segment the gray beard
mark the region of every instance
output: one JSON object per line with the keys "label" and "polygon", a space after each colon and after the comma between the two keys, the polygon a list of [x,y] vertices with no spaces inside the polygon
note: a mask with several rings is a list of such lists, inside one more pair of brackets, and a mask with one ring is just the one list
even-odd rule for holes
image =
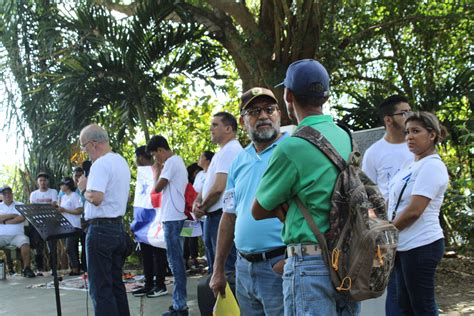
{"label": "gray beard", "polygon": [[254,130],[250,132],[250,137],[253,142],[259,143],[263,143],[268,142],[274,140],[277,136],[278,135],[278,131],[274,128],[270,129],[267,129],[263,131]]}

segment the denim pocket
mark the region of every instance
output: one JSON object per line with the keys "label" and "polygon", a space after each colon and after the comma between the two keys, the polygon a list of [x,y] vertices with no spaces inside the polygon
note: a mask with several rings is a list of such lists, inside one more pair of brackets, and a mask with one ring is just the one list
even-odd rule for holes
{"label": "denim pocket", "polygon": [[284,266],[286,262],[284,255],[282,255],[269,259],[267,262],[268,268],[277,276],[281,278],[284,272]]}
{"label": "denim pocket", "polygon": [[296,266],[301,276],[329,276],[329,270],[327,264],[321,259],[307,259],[309,260],[304,260],[296,263]]}

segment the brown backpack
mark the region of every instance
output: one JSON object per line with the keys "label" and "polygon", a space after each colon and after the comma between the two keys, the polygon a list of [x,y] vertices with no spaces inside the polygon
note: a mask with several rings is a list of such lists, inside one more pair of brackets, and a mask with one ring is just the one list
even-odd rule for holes
{"label": "brown backpack", "polygon": [[[328,265],[332,282],[338,292],[347,295],[350,300],[358,301],[378,297],[382,295],[388,283],[389,277],[394,265],[398,236],[398,229],[386,219],[385,202],[383,197],[377,188],[360,169],[359,164],[361,155],[352,141],[353,150],[347,163],[336,150],[320,132],[308,126],[304,126],[296,131],[293,136],[304,139],[316,146],[340,170],[331,199],[331,209],[329,215],[330,229],[323,235],[319,230],[312,217],[300,199],[296,196],[296,202],[317,239],[322,251],[323,257]],[[377,217],[373,219],[369,217],[369,209],[373,211]]]}

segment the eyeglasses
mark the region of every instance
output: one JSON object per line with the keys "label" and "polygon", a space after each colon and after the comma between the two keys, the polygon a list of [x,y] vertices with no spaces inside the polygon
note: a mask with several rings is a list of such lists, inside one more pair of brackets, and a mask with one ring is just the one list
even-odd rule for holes
{"label": "eyeglasses", "polygon": [[240,115],[244,116],[248,115],[254,117],[259,117],[263,110],[266,114],[271,115],[277,110],[277,107],[275,106],[266,106],[268,107],[261,108],[259,107],[242,111]]}
{"label": "eyeglasses", "polygon": [[82,145],[81,143],[80,148],[82,151],[85,151],[88,144],[94,141],[95,140],[91,140]]}
{"label": "eyeglasses", "polygon": [[402,111],[400,112],[391,114],[388,116],[393,116],[400,115],[404,117],[405,118],[406,118],[412,115],[414,113],[411,111]]}

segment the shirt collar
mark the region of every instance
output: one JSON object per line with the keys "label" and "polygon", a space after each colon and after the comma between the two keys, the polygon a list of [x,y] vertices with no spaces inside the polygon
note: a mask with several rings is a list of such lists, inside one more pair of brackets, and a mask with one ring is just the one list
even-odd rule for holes
{"label": "shirt collar", "polygon": [[333,122],[333,119],[331,115],[312,115],[306,117],[298,124],[297,129],[298,129],[303,126],[307,126],[316,124],[324,122]]}
{"label": "shirt collar", "polygon": [[[259,155],[263,154],[264,153],[269,150],[270,150],[284,139],[288,137],[290,137],[289,136],[288,132],[282,132],[280,137],[274,142],[258,154]],[[256,151],[254,144],[253,143],[249,144],[248,149],[252,151],[255,154],[257,154]]]}

